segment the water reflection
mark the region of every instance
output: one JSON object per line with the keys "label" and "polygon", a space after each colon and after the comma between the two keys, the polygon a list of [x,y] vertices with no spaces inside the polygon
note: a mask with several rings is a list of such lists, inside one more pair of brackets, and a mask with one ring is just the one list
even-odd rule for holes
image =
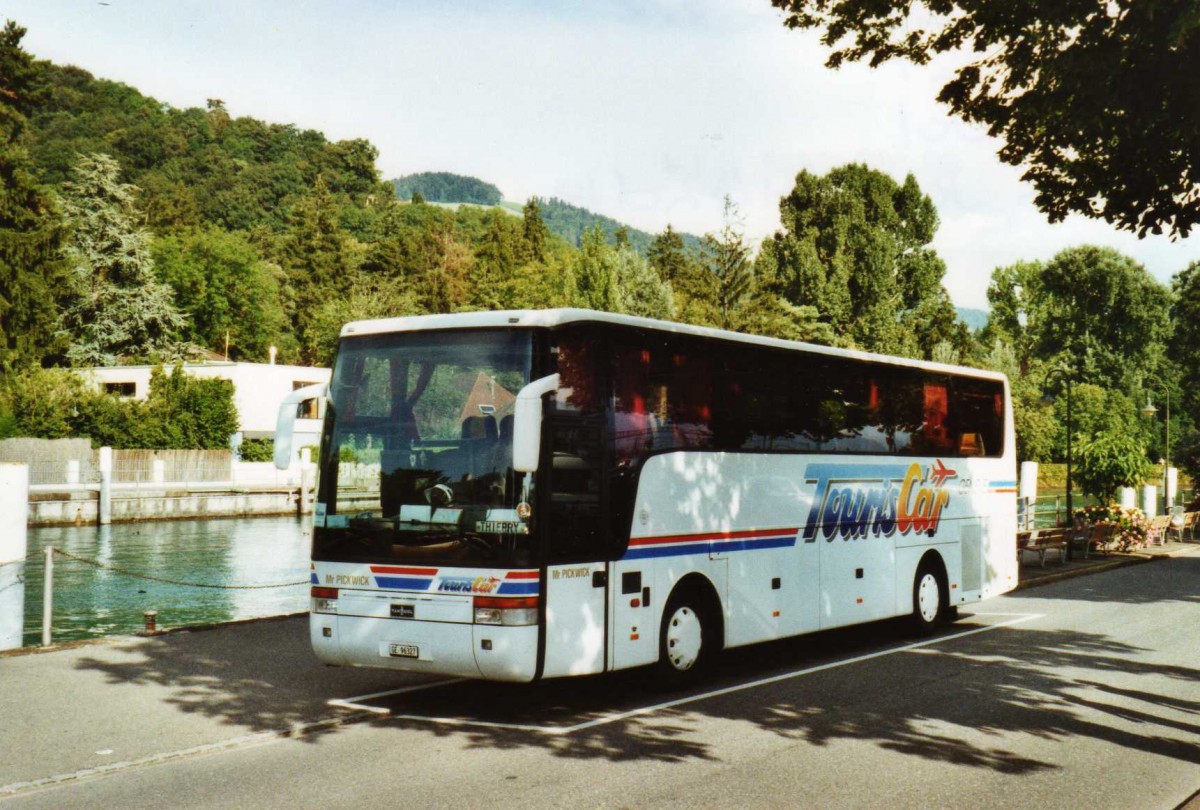
{"label": "water reflection", "polygon": [[[144,610],[157,610],[159,627],[174,627],[299,612],[307,609],[310,521],[289,517],[129,523],[105,526],[30,528],[28,542],[30,553],[49,546],[126,571],[173,581],[225,586],[221,588],[198,588],[141,579],[56,556],[54,564],[54,642],[133,633],[142,629]],[[38,554],[26,566],[24,643],[28,646],[40,643],[45,556]],[[305,582],[305,584],[265,589],[232,589],[227,586]]]}

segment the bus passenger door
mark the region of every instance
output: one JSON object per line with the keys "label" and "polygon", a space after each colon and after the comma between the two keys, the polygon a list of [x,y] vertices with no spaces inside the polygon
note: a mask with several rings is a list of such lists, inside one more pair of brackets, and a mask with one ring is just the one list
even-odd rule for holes
{"label": "bus passenger door", "polygon": [[606,670],[608,555],[607,515],[602,514],[602,475],[603,421],[594,417],[576,414],[551,416],[548,421],[552,458],[549,462],[548,491],[542,501],[548,523],[544,661],[542,673],[545,677],[599,673]]}

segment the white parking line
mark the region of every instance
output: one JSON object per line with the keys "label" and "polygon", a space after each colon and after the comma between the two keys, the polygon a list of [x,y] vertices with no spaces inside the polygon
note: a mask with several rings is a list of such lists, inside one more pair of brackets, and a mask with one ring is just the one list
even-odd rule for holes
{"label": "white parking line", "polygon": [[[777,675],[617,713],[569,726],[554,726],[523,724],[513,724],[448,717],[406,714],[391,714],[391,719],[416,721],[444,725],[489,727],[495,729],[520,730],[549,735],[565,735],[683,705],[863,662],[899,653],[911,651],[1042,618],[1046,614],[1010,613],[976,613],[975,616],[1012,616],[1009,620],[932,639],[925,640]],[[417,688],[428,688],[450,682],[440,682],[395,692],[411,691]],[[390,714],[387,710],[380,711],[372,707],[354,707],[377,711],[381,714]],[[373,696],[364,696],[347,700],[362,700]]]}
{"label": "white parking line", "polygon": [[467,679],[456,678],[363,695],[342,699],[331,699],[325,704],[332,707],[349,709],[387,715],[391,713],[389,709],[361,704],[361,701],[430,689],[462,682]]}

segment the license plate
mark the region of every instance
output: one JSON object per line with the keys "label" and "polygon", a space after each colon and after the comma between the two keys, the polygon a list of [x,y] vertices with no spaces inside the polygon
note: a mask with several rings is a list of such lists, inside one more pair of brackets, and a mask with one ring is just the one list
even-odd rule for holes
{"label": "license plate", "polygon": [[409,644],[394,644],[389,644],[389,653],[392,657],[415,658],[419,658],[419,649],[417,645]]}

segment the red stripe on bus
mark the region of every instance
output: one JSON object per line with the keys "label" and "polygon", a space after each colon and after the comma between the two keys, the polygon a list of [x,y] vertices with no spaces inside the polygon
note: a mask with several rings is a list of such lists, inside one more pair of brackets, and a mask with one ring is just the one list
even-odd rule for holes
{"label": "red stripe on bus", "polygon": [[538,579],[540,576],[540,572],[535,570],[536,571],[511,571],[506,574],[505,579]]}
{"label": "red stripe on bus", "polygon": [[370,569],[372,573],[381,574],[397,574],[415,576],[435,576],[439,569],[435,568],[424,568],[381,566],[371,565]]}
{"label": "red stripe on bus", "polygon": [[716,540],[749,539],[768,537],[779,537],[795,534],[799,528],[782,528],[780,529],[732,531],[690,535],[679,535],[633,538],[629,541],[631,546],[653,545],[662,544],[692,542],[706,542]]}

